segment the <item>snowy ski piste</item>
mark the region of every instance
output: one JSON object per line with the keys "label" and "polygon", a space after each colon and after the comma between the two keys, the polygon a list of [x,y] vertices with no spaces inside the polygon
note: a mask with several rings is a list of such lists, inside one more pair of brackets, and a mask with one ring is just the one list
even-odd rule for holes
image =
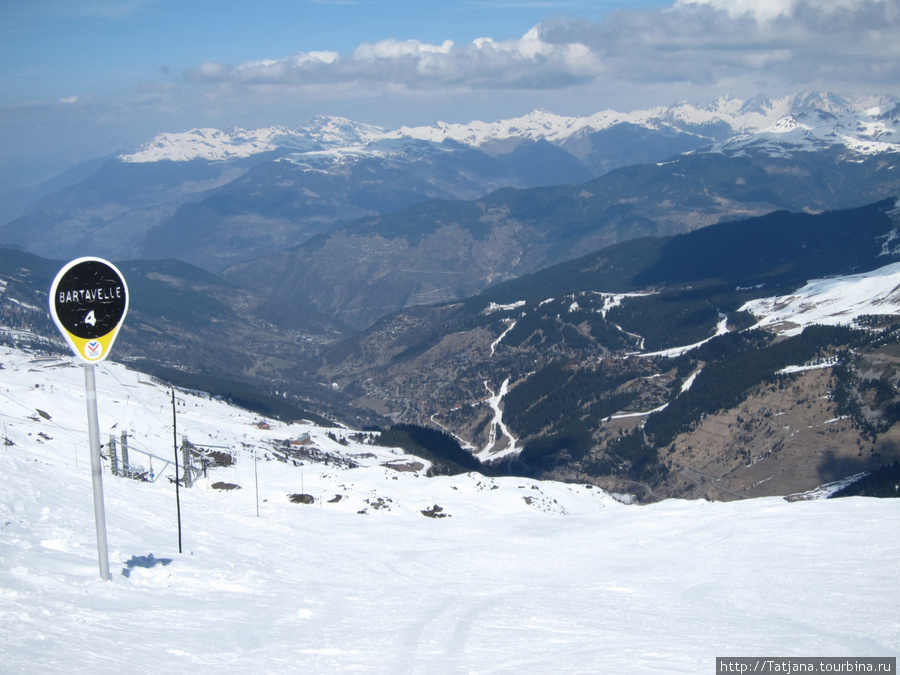
{"label": "snowy ski piste", "polygon": [[[0,422],[0,670],[4,673],[614,673],[712,673],[716,656],[896,656],[900,651],[897,574],[900,569],[900,500],[859,498],[799,501],[769,498],[723,503],[669,500],[646,506],[626,505],[595,487],[473,474],[428,478],[427,464],[396,450],[364,443],[352,431],[272,421],[198,393],[176,390],[177,430],[195,444],[233,449],[235,464],[210,470],[181,492],[183,554],[177,551],[171,388],[112,362],[97,365],[97,393],[102,443],[127,431],[131,469],[154,474],[150,483],[113,476],[106,460],[104,481],[111,581],[98,577],[82,369],[72,357],[46,357],[2,347],[0,351]],[[323,462],[279,460],[279,447],[306,434]],[[290,501],[297,493],[311,496],[310,504]],[[218,482],[241,488],[213,489]]]}

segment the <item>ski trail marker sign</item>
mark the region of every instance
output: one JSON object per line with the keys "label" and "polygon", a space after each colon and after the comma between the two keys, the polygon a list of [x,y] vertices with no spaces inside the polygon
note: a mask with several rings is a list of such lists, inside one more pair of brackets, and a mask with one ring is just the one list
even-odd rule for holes
{"label": "ski trail marker sign", "polygon": [[75,354],[86,363],[93,364],[104,360],[109,353],[124,319],[129,303],[127,286],[122,275],[116,267],[101,258],[83,257],[72,261],[63,267],[55,278],[50,291],[50,311],[55,323]]}
{"label": "ski trail marker sign", "polygon": [[73,260],[62,268],[52,283],[49,300],[49,306],[52,318],[77,357],[84,361],[89,440],[91,452],[91,466],[100,577],[104,580],[110,580],[99,436],[99,428],[94,364],[105,359],[111,348],[128,309],[128,292],[124,279],[118,269],[108,262],[98,258],[85,257]]}

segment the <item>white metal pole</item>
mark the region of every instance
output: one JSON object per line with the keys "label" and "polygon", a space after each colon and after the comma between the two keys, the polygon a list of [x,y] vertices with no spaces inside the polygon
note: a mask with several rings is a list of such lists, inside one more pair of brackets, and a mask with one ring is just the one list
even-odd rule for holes
{"label": "white metal pole", "polygon": [[104,581],[110,581],[106,527],[102,480],[102,469],[100,451],[95,374],[94,364],[84,364],[90,448],[91,467],[94,505],[100,575]]}
{"label": "white metal pole", "polygon": [[253,451],[254,465],[255,488],[256,498],[256,516],[259,517],[259,501],[258,488],[257,457],[257,449],[255,446]]}
{"label": "white metal pole", "polygon": [[182,530],[181,521],[180,500],[179,483],[181,479],[179,476],[178,453],[177,434],[177,422],[175,393],[173,387],[171,391],[173,419],[173,442],[175,462],[175,483],[176,497],[177,519],[179,553],[182,554]]}

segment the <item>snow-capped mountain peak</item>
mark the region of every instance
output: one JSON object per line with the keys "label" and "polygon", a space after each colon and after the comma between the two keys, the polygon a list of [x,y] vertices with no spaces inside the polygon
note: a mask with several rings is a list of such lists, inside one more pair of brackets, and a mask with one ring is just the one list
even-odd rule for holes
{"label": "snow-capped mountain peak", "polygon": [[381,128],[352,121],[341,117],[317,116],[308,123],[296,129],[278,126],[249,130],[237,127],[229,127],[221,130],[212,128],[200,128],[181,133],[162,133],[130,154],[121,155],[119,159],[124,162],[187,161],[197,159],[211,161],[218,161],[248,157],[257,154],[283,149],[299,152],[317,151],[331,147],[348,147],[367,144],[384,137],[386,133]]}
{"label": "snow-capped mountain peak", "polygon": [[385,134],[385,130],[380,127],[360,123],[341,117],[321,115],[317,115],[310,122],[303,126],[301,130],[324,145],[340,145],[366,143],[381,139]]}
{"label": "snow-capped mountain peak", "polygon": [[174,161],[188,161],[197,159],[209,161],[220,161],[246,157],[275,150],[286,145],[302,145],[303,136],[295,131],[282,127],[267,127],[250,131],[236,127],[230,127],[222,130],[211,128],[197,128],[181,133],[160,133],[151,141],[139,147],[135,152],[119,156],[119,161],[135,163],[152,162],[165,160]]}
{"label": "snow-capped mountain peak", "polygon": [[801,129],[805,131],[810,131],[812,128],[797,121],[797,119],[792,115],[787,115],[781,118],[780,118],[770,127],[763,131],[770,133],[778,134],[789,133]]}
{"label": "snow-capped mountain peak", "polygon": [[[710,146],[708,151],[730,154],[740,154],[751,150],[767,152],[774,156],[784,156],[794,152],[813,152],[829,147],[838,147],[853,154],[862,155],[889,152],[900,152],[900,138],[896,116],[886,115],[882,111],[897,106],[896,100],[882,96],[874,106],[871,100],[862,100],[855,105],[833,94],[820,94],[813,92],[803,92],[767,106],[770,118],[777,115],[771,123]],[[766,105],[755,105],[756,110],[765,110]]]}
{"label": "snow-capped mountain peak", "polygon": [[816,112],[823,112],[838,115],[854,114],[858,111],[854,106],[844,99],[832,93],[822,93],[806,90],[791,97],[791,110],[797,114]]}
{"label": "snow-capped mountain peak", "polygon": [[724,96],[701,106],[686,102],[627,113],[608,110],[585,116],[567,117],[539,108],[523,116],[492,122],[445,123],[389,130],[340,117],[318,116],[298,128],[273,127],[251,130],[236,128],[219,129],[203,128],[181,133],[162,133],[132,153],[119,156],[124,162],[185,161],[195,159],[222,161],[283,149],[297,153],[330,151],[366,153],[373,144],[406,139],[439,144],[448,140],[476,148],[506,144],[510,141],[546,141],[560,146],[580,135],[600,132],[622,124],[695,135],[716,145],[711,149],[717,152],[734,151],[773,143],[776,138],[797,145],[787,134],[802,130],[816,139],[814,146],[841,144],[858,152],[893,150],[899,145],[892,139],[898,124],[898,99],[888,96],[869,98],[853,103],[833,94],[806,91],[775,100],[760,95],[747,100]]}

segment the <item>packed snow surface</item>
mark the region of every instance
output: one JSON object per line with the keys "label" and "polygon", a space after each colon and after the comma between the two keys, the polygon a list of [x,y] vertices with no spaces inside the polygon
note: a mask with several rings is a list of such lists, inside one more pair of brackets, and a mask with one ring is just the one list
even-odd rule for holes
{"label": "packed snow surface", "polygon": [[[349,431],[265,420],[200,394],[176,391],[177,432],[195,443],[230,448],[237,461],[180,490],[183,553],[179,553],[175,486],[169,479],[174,448],[170,389],[112,362],[96,366],[101,439],[128,431],[132,466],[153,470],[153,483],[112,476],[104,461],[104,486],[111,581],[99,577],[88,450],[83,368],[67,358],[43,358],[0,347],[3,441],[0,450],[0,657],[3,673],[243,672],[266,673],[710,673],[718,656],[893,656],[900,650],[896,573],[900,566],[900,501],[857,498],[790,503],[777,497],[728,503],[670,500],[648,506],[627,506],[596,488],[511,477],[494,479],[472,474],[428,479],[409,455],[364,443]],[[304,439],[329,463],[278,461],[285,440]],[[289,494],[310,494],[312,503],[291,503]],[[241,486],[228,492],[211,488],[218,481]]]}

